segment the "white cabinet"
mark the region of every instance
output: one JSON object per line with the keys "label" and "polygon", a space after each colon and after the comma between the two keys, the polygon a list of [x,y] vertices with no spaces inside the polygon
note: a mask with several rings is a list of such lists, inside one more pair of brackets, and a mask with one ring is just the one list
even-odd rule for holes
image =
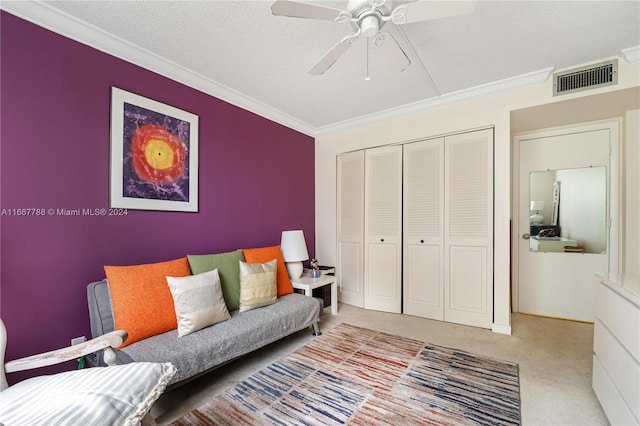
{"label": "white cabinet", "polygon": [[493,131],[489,129],[408,144],[404,145],[404,186],[403,199],[404,235],[403,284],[405,313],[445,321],[490,328],[493,314],[492,276],[493,272],[493,202]]}
{"label": "white cabinet", "polygon": [[564,252],[564,247],[568,246],[577,247],[578,245],[577,241],[560,237],[543,238],[535,237],[530,237],[530,250],[537,252]]}
{"label": "white cabinet", "polygon": [[337,160],[338,198],[337,202],[338,218],[337,274],[339,282],[339,300],[344,303],[369,309],[401,313],[401,267],[402,263],[401,246],[402,146],[392,146],[353,152],[339,156]]}
{"label": "white cabinet", "polygon": [[344,303],[364,308],[364,168],[365,162],[364,151],[358,151],[338,156],[337,161],[337,229],[337,275],[339,282],[339,300]]}
{"label": "white cabinet", "polygon": [[444,255],[443,251],[444,219],[444,138],[404,144],[403,213],[403,312],[409,314],[437,320],[444,320]]}
{"label": "white cabinet", "polygon": [[493,129],[487,129],[401,145],[393,145],[345,154],[338,157],[338,274],[341,302],[369,309],[404,313],[491,329],[493,309]]}
{"label": "white cabinet", "polygon": [[364,278],[364,308],[369,309],[400,313],[402,300],[401,290],[402,246],[401,248],[402,216],[401,204],[402,190],[402,147],[397,145],[365,150],[365,204],[364,219],[365,223]]}
{"label": "white cabinet", "polygon": [[491,328],[493,317],[493,128],[445,137],[445,180],[444,241],[445,321],[487,328]]}
{"label": "white cabinet", "polygon": [[593,388],[609,420],[612,425],[640,425],[640,277],[611,277],[599,276],[600,282],[596,284],[596,318],[594,329]]}

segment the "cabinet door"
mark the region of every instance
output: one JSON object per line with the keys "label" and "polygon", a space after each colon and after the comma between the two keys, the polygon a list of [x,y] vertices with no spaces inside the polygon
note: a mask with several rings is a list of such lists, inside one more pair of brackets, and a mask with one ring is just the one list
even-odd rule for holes
{"label": "cabinet door", "polygon": [[444,198],[443,192],[444,180],[444,138],[406,144],[403,149],[404,163],[403,198],[403,312],[409,314],[437,320],[444,320],[443,226]]}
{"label": "cabinet door", "polygon": [[365,263],[364,308],[369,309],[400,313],[402,300],[401,293],[401,227],[402,165],[402,146],[388,146],[366,150],[365,155]]}
{"label": "cabinet door", "polygon": [[445,321],[487,328],[491,328],[493,314],[493,129],[489,129],[445,137],[445,233],[444,237],[445,257]]}
{"label": "cabinet door", "polygon": [[360,151],[342,155],[337,158],[337,225],[338,229],[337,242],[337,263],[336,268],[339,291],[339,300],[344,303],[360,307],[364,307],[363,276],[364,252],[364,151]]}

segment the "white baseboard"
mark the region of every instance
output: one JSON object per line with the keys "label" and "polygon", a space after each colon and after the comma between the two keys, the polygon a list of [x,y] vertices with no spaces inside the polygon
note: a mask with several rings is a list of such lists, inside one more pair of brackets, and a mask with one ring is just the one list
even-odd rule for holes
{"label": "white baseboard", "polygon": [[496,323],[492,324],[492,330],[494,333],[498,333],[502,334],[511,335],[511,326],[509,325],[495,324]]}

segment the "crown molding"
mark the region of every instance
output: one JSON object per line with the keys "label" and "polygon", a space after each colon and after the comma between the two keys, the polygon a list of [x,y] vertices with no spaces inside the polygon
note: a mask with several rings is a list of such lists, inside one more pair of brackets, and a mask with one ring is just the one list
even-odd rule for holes
{"label": "crown molding", "polygon": [[217,98],[309,136],[315,136],[315,127],[294,118],[259,101],[243,94],[236,90],[189,70],[184,67],[166,59],[138,46],[68,14],[43,2],[27,1],[3,1],[0,6],[5,11],[49,30],[113,56],[144,68],[203,92]]}
{"label": "crown molding", "polygon": [[[287,127],[313,137],[320,135],[343,130],[426,110],[438,108],[542,84],[552,72],[553,67],[460,91],[439,96],[359,117],[320,127],[314,127],[238,91],[201,75],[138,46],[68,14],[43,2],[31,1],[5,1],[0,4],[0,8],[14,15],[73,40],[171,79]],[[620,51],[630,63],[638,63],[640,56],[640,46]]]}
{"label": "crown molding", "polygon": [[555,68],[551,67],[545,69],[509,78],[479,86],[415,102],[357,118],[318,128],[315,136],[370,124],[380,121],[399,117],[405,115],[432,109],[439,108],[486,97],[539,85],[545,82]]}
{"label": "crown molding", "polygon": [[622,49],[621,52],[625,60],[630,64],[640,64],[640,46],[633,46],[635,47],[625,48],[627,49]]}

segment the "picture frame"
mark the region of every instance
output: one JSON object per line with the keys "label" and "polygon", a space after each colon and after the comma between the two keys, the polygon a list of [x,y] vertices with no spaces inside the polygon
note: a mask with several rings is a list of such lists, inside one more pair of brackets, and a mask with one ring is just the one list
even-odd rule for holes
{"label": "picture frame", "polygon": [[154,100],[111,86],[110,170],[110,208],[189,212],[198,212],[198,144],[199,116]]}
{"label": "picture frame", "polygon": [[559,211],[560,203],[560,195],[561,181],[555,181],[553,184],[553,203],[552,218],[551,223],[554,227],[559,225],[559,219],[560,209]]}

